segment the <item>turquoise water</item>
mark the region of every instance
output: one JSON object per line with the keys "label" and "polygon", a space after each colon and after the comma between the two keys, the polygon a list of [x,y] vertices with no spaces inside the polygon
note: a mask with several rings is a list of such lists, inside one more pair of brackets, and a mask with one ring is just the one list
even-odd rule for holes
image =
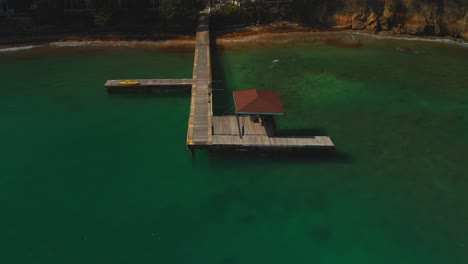
{"label": "turquoise water", "polygon": [[361,49],[347,49],[319,44],[217,51],[215,63],[215,79],[220,80],[215,98],[218,107],[231,102],[230,92],[237,89],[260,88],[277,91],[281,96],[286,112],[277,122],[282,134],[329,134],[337,146],[337,155],[331,160],[314,155],[231,153],[198,151],[193,161],[185,146],[189,96],[171,93],[151,96],[127,95],[107,95],[102,87],[105,80],[115,78],[168,78],[191,77],[192,52],[171,53],[159,50],[106,50],[79,48],[47,48],[0,55],[1,92],[0,103],[0,137],[2,141],[0,152],[0,259],[1,263],[381,263],[465,263],[468,258],[468,82],[468,49],[444,44],[385,40],[365,40]]}

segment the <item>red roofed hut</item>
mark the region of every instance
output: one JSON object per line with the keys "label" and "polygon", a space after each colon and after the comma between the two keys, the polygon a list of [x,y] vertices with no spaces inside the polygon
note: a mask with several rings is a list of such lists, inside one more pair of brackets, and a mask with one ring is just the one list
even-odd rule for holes
{"label": "red roofed hut", "polygon": [[[276,130],[275,116],[283,115],[284,110],[279,97],[275,92],[253,89],[248,90],[234,91],[233,94],[235,105],[235,111],[237,116],[242,115],[250,115],[253,122],[258,123],[260,119],[264,127],[274,135]],[[241,138],[244,134],[243,127],[239,128],[241,132]]]}
{"label": "red roofed hut", "polygon": [[234,97],[236,114],[241,115],[282,115],[284,112],[284,110],[279,97],[275,92],[253,89],[248,90],[234,91],[233,94]]}

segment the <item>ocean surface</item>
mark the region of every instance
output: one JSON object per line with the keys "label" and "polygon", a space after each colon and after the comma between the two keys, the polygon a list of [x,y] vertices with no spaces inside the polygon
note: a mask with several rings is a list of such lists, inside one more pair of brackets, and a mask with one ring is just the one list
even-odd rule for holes
{"label": "ocean surface", "polygon": [[261,263],[374,264],[416,263],[433,264],[467,264],[468,257],[468,47],[436,42],[380,39],[358,36],[361,46],[332,41],[255,47],[231,50],[218,48],[214,53],[215,111],[220,114],[232,112],[232,90],[255,88],[272,90],[280,93],[286,114],[278,119],[280,134],[291,135],[330,135],[338,148],[334,157],[323,157],[314,153],[197,152],[193,160],[185,145],[190,98],[181,92],[149,95],[108,95],[102,90],[106,79],[147,78],[191,78],[193,52],[144,48],[36,47],[0,53],[0,264],[184,263],[255,264]]}

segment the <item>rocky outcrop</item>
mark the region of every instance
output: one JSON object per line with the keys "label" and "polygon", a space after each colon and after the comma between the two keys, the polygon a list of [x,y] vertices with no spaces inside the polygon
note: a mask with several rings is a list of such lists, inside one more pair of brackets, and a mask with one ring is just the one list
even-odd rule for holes
{"label": "rocky outcrop", "polygon": [[307,6],[314,11],[309,13],[311,17],[310,21],[314,21],[325,27],[340,28],[351,28],[354,30],[365,30],[373,32],[385,31],[389,31],[395,34],[408,34],[434,36],[449,36],[462,38],[468,41],[468,0],[354,0],[330,0],[316,1],[312,0],[313,4]]}
{"label": "rocky outcrop", "polygon": [[461,32],[460,37],[466,41],[468,41],[468,32],[463,32],[465,33],[462,33]]}

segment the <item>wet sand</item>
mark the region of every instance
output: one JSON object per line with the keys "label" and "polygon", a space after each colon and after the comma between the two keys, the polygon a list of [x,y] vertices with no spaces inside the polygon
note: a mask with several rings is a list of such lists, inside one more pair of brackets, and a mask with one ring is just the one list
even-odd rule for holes
{"label": "wet sand", "polygon": [[[279,46],[309,43],[319,42],[328,45],[343,48],[360,48],[362,44],[358,37],[349,37],[354,35],[381,38],[387,38],[417,40],[441,41],[457,43],[468,46],[468,42],[464,42],[459,40],[448,37],[429,37],[409,35],[396,35],[389,32],[372,33],[364,30],[357,31],[351,30],[321,30],[308,28],[296,23],[280,22],[265,25],[242,27],[223,30],[213,30],[216,41],[216,45],[221,48],[230,49],[239,49],[248,47]],[[192,50],[195,42],[195,35],[180,35],[158,34],[138,35],[110,33],[102,33],[104,34],[84,35],[53,35],[37,37],[23,38],[12,37],[0,40],[0,51],[16,47],[33,46],[39,46],[43,49],[48,46],[57,47],[73,47],[77,49],[81,47],[101,49],[106,48],[118,48],[163,49],[169,52],[187,52]]]}

